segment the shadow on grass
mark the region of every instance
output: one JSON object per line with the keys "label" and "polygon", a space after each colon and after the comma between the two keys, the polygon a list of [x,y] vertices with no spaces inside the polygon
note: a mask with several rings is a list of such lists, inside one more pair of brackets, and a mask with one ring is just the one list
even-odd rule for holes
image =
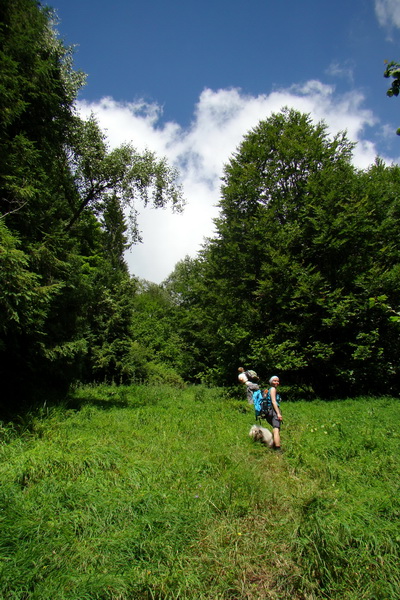
{"label": "shadow on grass", "polygon": [[11,428],[16,434],[31,430],[35,420],[48,417],[53,410],[70,411],[79,411],[88,406],[92,406],[105,411],[117,408],[122,409],[128,407],[132,409],[144,407],[150,403],[155,405],[159,400],[155,397],[149,398],[145,386],[109,386],[101,385],[84,386],[68,390],[47,390],[42,393],[38,390],[30,394],[23,394],[17,398],[10,396],[11,400],[3,397],[3,402],[0,408],[0,426]]}
{"label": "shadow on grass", "polygon": [[[148,405],[150,401],[148,392],[148,388],[144,385],[116,386],[97,385],[95,386],[88,386],[71,390],[66,396],[63,403],[66,408],[74,410],[79,410],[84,406],[90,405],[103,410],[109,410],[115,408],[140,408]],[[151,404],[157,403],[157,399],[151,397]]]}

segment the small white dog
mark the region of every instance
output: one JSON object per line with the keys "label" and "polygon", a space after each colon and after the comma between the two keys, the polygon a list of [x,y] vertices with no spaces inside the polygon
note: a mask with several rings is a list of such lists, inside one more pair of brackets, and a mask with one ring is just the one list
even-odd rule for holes
{"label": "small white dog", "polygon": [[253,425],[249,432],[249,436],[253,438],[254,441],[260,441],[270,447],[272,447],[274,443],[273,440],[273,436],[269,429],[263,427],[258,425]]}

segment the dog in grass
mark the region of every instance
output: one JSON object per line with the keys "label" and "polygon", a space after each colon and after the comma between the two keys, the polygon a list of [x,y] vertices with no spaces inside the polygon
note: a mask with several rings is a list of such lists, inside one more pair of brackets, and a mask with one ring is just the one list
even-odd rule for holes
{"label": "dog in grass", "polygon": [[253,425],[249,432],[249,436],[255,441],[259,441],[268,446],[272,447],[274,443],[273,440],[273,436],[269,429],[263,427],[258,425]]}

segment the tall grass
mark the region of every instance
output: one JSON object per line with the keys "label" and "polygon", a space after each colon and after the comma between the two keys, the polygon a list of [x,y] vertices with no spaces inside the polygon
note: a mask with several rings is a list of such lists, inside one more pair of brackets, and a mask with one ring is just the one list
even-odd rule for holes
{"label": "tall grass", "polygon": [[400,505],[399,427],[400,407],[398,400],[386,398],[361,398],[329,403],[295,404],[290,407],[292,437],[288,435],[292,451],[288,461],[295,475],[307,481],[315,479],[317,485],[313,493],[308,493],[300,507],[295,546],[297,562],[302,566],[303,577],[320,588],[319,593],[324,598],[379,599],[385,600],[400,598],[400,578],[399,561],[400,531],[399,527]]}
{"label": "tall grass", "polygon": [[139,386],[129,388],[100,386],[78,389],[68,406],[45,410],[26,419],[19,431],[8,425],[0,428],[0,598],[7,600],[109,600],[194,599],[199,600],[270,599],[393,600],[399,598],[399,469],[398,462],[400,409],[396,400],[390,399],[333,402],[287,403],[284,407],[283,456],[252,442],[247,433],[253,421],[252,409],[243,401],[233,400],[221,390],[192,387],[184,390]]}

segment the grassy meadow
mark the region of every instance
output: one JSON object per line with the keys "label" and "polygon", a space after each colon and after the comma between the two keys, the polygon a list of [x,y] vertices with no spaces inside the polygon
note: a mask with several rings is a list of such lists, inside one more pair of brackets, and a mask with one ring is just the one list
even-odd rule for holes
{"label": "grassy meadow", "polygon": [[232,398],[227,391],[196,386],[181,390],[150,386],[100,387],[79,388],[63,407],[42,408],[38,413],[21,417],[19,424],[2,423],[0,430],[0,600],[318,600],[398,600],[400,596],[399,461],[400,401],[390,398],[283,403],[282,455],[251,441],[247,433],[254,422],[253,410],[246,402]]}

